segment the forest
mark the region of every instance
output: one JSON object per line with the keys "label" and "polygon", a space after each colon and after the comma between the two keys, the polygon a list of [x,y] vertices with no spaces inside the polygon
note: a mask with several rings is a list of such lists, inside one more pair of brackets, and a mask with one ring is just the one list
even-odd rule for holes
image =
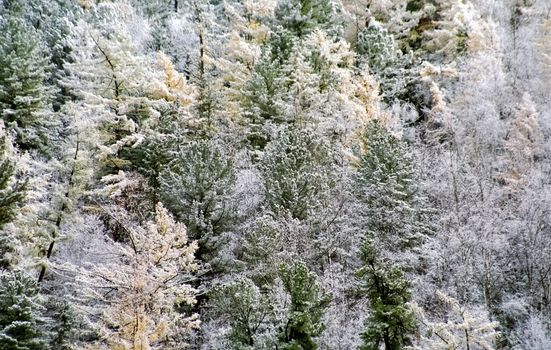
{"label": "forest", "polygon": [[551,350],[551,0],[0,0],[0,350]]}

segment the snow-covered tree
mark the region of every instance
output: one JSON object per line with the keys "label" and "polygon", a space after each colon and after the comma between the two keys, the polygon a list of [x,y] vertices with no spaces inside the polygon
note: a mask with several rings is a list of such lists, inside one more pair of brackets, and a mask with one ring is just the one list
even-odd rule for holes
{"label": "snow-covered tree", "polygon": [[324,329],[324,325],[322,319],[325,310],[331,299],[330,295],[325,293],[320,287],[317,281],[317,275],[313,272],[302,262],[292,262],[287,264],[282,264],[279,269],[279,274],[285,290],[290,295],[290,303],[288,307],[288,317],[284,324],[280,326],[281,331],[279,338],[282,349],[291,350],[314,350],[318,348],[314,338],[322,333]]}
{"label": "snow-covered tree", "polygon": [[422,349],[456,349],[491,350],[496,349],[496,341],[499,334],[497,331],[498,323],[490,321],[486,311],[478,309],[472,310],[468,308],[461,306],[457,300],[441,292],[437,292],[438,298],[448,306],[450,311],[446,322],[431,322],[427,320],[421,308],[417,306],[413,305],[417,317],[419,318],[425,332],[417,348]]}
{"label": "snow-covered tree", "polygon": [[366,321],[366,330],[361,335],[363,343],[358,349],[363,350],[378,350],[383,345],[385,350],[395,350],[402,349],[411,344],[411,336],[416,328],[415,316],[407,303],[411,300],[410,286],[401,269],[384,262],[378,255],[376,249],[367,238],[362,245],[360,255],[363,265],[355,274],[364,281],[363,285],[366,295],[369,299],[371,308],[370,314]]}
{"label": "snow-covered tree", "polygon": [[271,318],[272,308],[271,301],[268,294],[263,292],[250,280],[245,278],[222,286],[215,287],[211,292],[212,307],[214,308],[214,313],[221,315],[223,319],[229,322],[231,329],[228,336],[233,348],[238,349],[257,349],[265,345],[266,340],[263,334],[268,331]]}
{"label": "snow-covered tree", "polygon": [[275,13],[278,22],[284,29],[289,31],[295,35],[301,37],[306,35],[316,28],[324,29],[330,31],[338,33],[340,31],[339,14],[342,10],[340,2],[327,0],[283,0],[278,3]]}
{"label": "snow-covered tree", "polygon": [[25,197],[25,183],[16,179],[16,162],[13,158],[14,155],[9,152],[11,146],[5,134],[0,139],[0,228],[14,219],[19,205]]}
{"label": "snow-covered tree", "polygon": [[383,248],[396,260],[401,259],[393,253],[410,249],[419,244],[430,230],[425,221],[427,212],[426,208],[422,208],[417,188],[413,159],[405,143],[392,133],[378,120],[373,120],[367,125],[362,138],[362,152],[357,163],[357,172],[355,176],[354,192],[360,204],[356,212],[360,220],[361,227],[365,229],[367,236],[374,240],[377,247]]}
{"label": "snow-covered tree", "polygon": [[157,55],[147,55],[143,52],[148,36],[148,24],[139,17],[128,3],[100,3],[90,8],[80,20],[71,27],[71,34],[67,39],[72,49],[72,62],[66,62],[65,67],[70,74],[62,83],[74,91],[78,98],[71,112],[77,115],[86,111],[94,110],[93,117],[87,122],[93,124],[96,130],[94,142],[100,151],[98,157],[106,171],[117,171],[129,166],[129,160],[119,157],[121,150],[126,147],[137,146],[143,139],[144,129],[148,128],[158,114],[156,102],[165,103],[164,96],[158,90],[164,91],[165,73],[157,63]]}
{"label": "snow-covered tree", "polygon": [[45,335],[41,329],[40,324],[45,321],[41,315],[43,311],[37,286],[35,279],[24,272],[20,271],[6,271],[2,270],[0,273],[0,348],[5,349],[36,350],[45,350],[49,349],[46,343],[46,339]]}
{"label": "snow-covered tree", "polygon": [[24,11],[23,2],[14,0],[3,3],[2,11],[2,19],[0,23],[0,35],[3,39],[0,45],[0,106],[1,116],[7,128],[14,131],[16,135],[15,140],[16,144],[23,149],[39,149],[46,152],[45,146],[48,141],[47,129],[53,127],[50,103],[52,89],[45,84],[48,77],[48,59],[46,51],[42,49],[36,30],[26,22],[23,16]]}
{"label": "snow-covered tree", "polygon": [[381,93],[383,97],[386,101],[391,102],[395,99],[407,101],[412,99],[407,95],[411,94],[412,85],[418,77],[418,73],[413,67],[413,59],[410,53],[404,54],[400,51],[394,41],[393,37],[387,30],[374,26],[366,28],[359,32],[355,48],[360,56],[359,61],[366,63],[369,70],[376,77],[380,85]]}
{"label": "snow-covered tree", "polygon": [[294,218],[302,220],[306,219],[312,215],[316,209],[326,206],[330,195],[330,191],[334,185],[334,179],[332,171],[332,164],[331,151],[328,145],[318,137],[316,133],[308,130],[290,129],[281,133],[275,141],[269,146],[259,166],[263,177],[267,205],[276,213],[283,215],[288,214]]}
{"label": "snow-covered tree", "polygon": [[92,328],[97,332],[98,339],[94,342],[97,348],[136,349],[179,349],[186,345],[186,337],[199,323],[196,314],[189,316],[176,308],[195,304],[195,291],[185,280],[198,268],[194,255],[198,247],[196,241],[190,242],[184,225],[176,222],[160,203],[156,206],[155,219],[142,227],[122,222],[127,230],[128,242],[111,242],[112,248],[104,262],[95,266],[88,266],[79,269],[76,281],[77,285],[84,288],[83,294],[77,297],[81,310],[85,311]]}
{"label": "snow-covered tree", "polygon": [[230,227],[237,214],[234,209],[232,198],[233,187],[236,180],[233,162],[230,152],[223,148],[223,144],[214,140],[206,140],[204,141],[194,141],[187,145],[181,147],[170,155],[171,161],[160,175],[161,197],[168,207],[180,221],[186,222],[191,238],[199,240],[199,248],[197,255],[199,259],[209,261],[214,258],[219,242],[220,234]]}

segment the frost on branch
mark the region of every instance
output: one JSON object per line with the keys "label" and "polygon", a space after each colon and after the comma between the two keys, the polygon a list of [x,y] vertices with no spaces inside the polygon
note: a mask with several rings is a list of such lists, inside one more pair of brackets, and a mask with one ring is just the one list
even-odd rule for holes
{"label": "frost on branch", "polygon": [[88,270],[82,268],[76,282],[85,287],[84,294],[81,300],[81,309],[88,314],[88,320],[97,333],[99,338],[94,344],[100,348],[106,346],[111,349],[181,349],[185,344],[185,336],[200,324],[196,315],[187,315],[176,310],[180,306],[195,304],[195,291],[184,279],[197,269],[194,254],[198,247],[196,242],[189,242],[184,225],[174,221],[160,202],[156,207],[155,220],[143,226],[130,229],[128,233],[129,243],[113,242],[112,257]]}

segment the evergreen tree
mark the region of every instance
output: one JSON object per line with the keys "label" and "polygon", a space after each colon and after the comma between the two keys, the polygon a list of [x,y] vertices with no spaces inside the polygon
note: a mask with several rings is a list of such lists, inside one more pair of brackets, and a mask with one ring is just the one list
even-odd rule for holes
{"label": "evergreen tree", "polygon": [[30,276],[23,272],[17,271],[2,271],[0,274],[0,349],[27,350],[44,350],[48,349],[39,326],[41,316],[42,308],[39,301],[37,285],[34,279]]}
{"label": "evergreen tree", "polygon": [[331,154],[329,147],[317,134],[309,130],[293,129],[289,128],[280,133],[277,139],[268,148],[261,162],[260,167],[265,188],[266,202],[270,209],[276,213],[282,215],[288,214],[295,219],[304,220],[311,216],[315,209],[325,206],[330,194],[330,190],[334,185]]}
{"label": "evergreen tree", "polygon": [[418,76],[418,72],[412,67],[413,63],[413,59],[410,54],[404,54],[397,48],[392,35],[386,30],[377,26],[372,26],[364,29],[359,33],[355,47],[356,51],[360,56],[358,63],[366,63],[369,70],[377,79],[380,85],[381,92],[385,101],[390,103],[395,99],[412,102],[412,86],[415,82]]}
{"label": "evergreen tree", "polygon": [[0,37],[4,38],[0,41],[0,116],[8,128],[14,130],[16,135],[15,142],[22,150],[37,149],[44,151],[48,139],[46,128],[53,125],[49,122],[50,114],[49,108],[51,92],[44,82],[48,79],[47,68],[48,57],[41,48],[38,35],[35,29],[24,21],[24,6],[17,0],[10,0],[3,4],[3,17],[0,23]]}
{"label": "evergreen tree", "polygon": [[366,126],[362,139],[363,152],[360,156],[355,177],[354,192],[360,204],[358,214],[368,237],[383,245],[386,250],[394,252],[402,251],[417,246],[430,230],[425,221],[428,212],[422,208],[415,180],[415,172],[412,158],[405,143],[392,134],[379,120],[373,120]]}
{"label": "evergreen tree", "polygon": [[25,183],[20,181],[15,180],[15,163],[9,156],[7,150],[7,141],[5,136],[0,137],[0,230],[3,225],[12,221],[17,213],[18,205],[24,199]]}
{"label": "evergreen tree", "polygon": [[399,350],[412,343],[408,336],[416,330],[416,324],[414,315],[407,305],[411,298],[409,284],[400,268],[386,264],[378,259],[372,243],[366,240],[363,245],[360,255],[363,265],[361,269],[357,272],[357,276],[363,279],[366,295],[370,301],[371,313],[366,322],[366,331],[361,335],[363,343],[359,350],[379,350],[383,344],[385,350]]}
{"label": "evergreen tree", "polygon": [[415,256],[410,253],[418,246],[429,230],[422,221],[424,213],[419,207],[413,162],[405,144],[384,127],[379,120],[374,120],[367,125],[362,139],[363,151],[359,161],[355,184],[355,194],[360,203],[358,214],[365,232],[359,254],[362,265],[356,275],[362,278],[372,311],[366,322],[367,330],[362,334],[363,344],[361,350],[378,350],[382,344],[386,350],[402,349],[410,343],[409,335],[415,330],[415,318],[406,303],[411,299],[409,282],[404,275],[403,269],[407,268],[411,270],[416,267]]}
{"label": "evergreen tree", "polygon": [[271,51],[266,49],[255,68],[250,80],[245,86],[242,93],[244,98],[243,104],[244,114],[247,118],[249,126],[249,131],[246,139],[253,150],[263,150],[271,139],[275,131],[279,125],[290,121],[285,110],[285,98],[287,91],[288,78],[283,73],[281,64]]}
{"label": "evergreen tree", "polygon": [[236,215],[231,198],[236,179],[231,155],[217,140],[205,140],[201,141],[193,141],[177,150],[169,153],[172,160],[160,174],[161,197],[168,207],[179,220],[187,223],[190,237],[199,241],[198,259],[209,261],[213,258],[212,254],[216,251],[220,234],[229,228]]}
{"label": "evergreen tree", "polygon": [[[21,203],[25,197],[26,183],[15,180],[15,162],[9,156],[7,150],[7,141],[5,136],[0,137],[0,232],[4,225],[12,221],[15,217]],[[10,256],[15,250],[17,246],[16,240],[10,232],[4,230],[4,234],[0,235],[0,268],[7,268],[12,262]]]}
{"label": "evergreen tree", "polygon": [[268,295],[260,290],[251,280],[244,278],[231,283],[221,286],[213,288],[211,295],[212,304],[215,313],[219,314],[229,320],[231,328],[229,339],[234,349],[258,349],[262,344],[263,339],[261,339],[262,334],[267,331],[269,321],[272,310],[272,305]]}
{"label": "evergreen tree", "polygon": [[338,13],[341,9],[338,2],[327,0],[283,0],[278,3],[275,14],[276,18],[281,26],[298,37],[302,37],[308,34],[315,28],[326,29],[335,33],[339,33],[340,27]]}
{"label": "evergreen tree", "polygon": [[320,335],[324,329],[324,325],[322,321],[322,317],[326,308],[331,300],[330,295],[325,293],[321,288],[317,282],[317,275],[313,272],[302,262],[295,262],[288,264],[282,264],[279,270],[279,274],[285,290],[290,296],[290,303],[288,318],[282,327],[280,338],[282,349],[287,350],[314,350],[318,348],[316,343],[313,338]]}
{"label": "evergreen tree", "polygon": [[51,298],[46,306],[51,313],[50,318],[51,318],[49,332],[51,335],[49,340],[49,344],[52,349],[59,350],[73,350],[74,348],[72,344],[74,340],[76,332],[76,312],[67,300],[62,300]]}
{"label": "evergreen tree", "polygon": [[69,0],[54,0],[46,2],[42,0],[25,0],[26,5],[25,14],[28,22],[36,30],[43,48],[49,58],[51,63],[47,68],[48,77],[46,81],[47,85],[54,87],[52,93],[52,108],[54,112],[60,111],[64,103],[74,98],[74,92],[62,83],[68,73],[64,70],[64,65],[67,61],[71,61],[71,48],[67,40],[70,33],[70,27],[72,22],[76,21],[79,15],[77,2]]}

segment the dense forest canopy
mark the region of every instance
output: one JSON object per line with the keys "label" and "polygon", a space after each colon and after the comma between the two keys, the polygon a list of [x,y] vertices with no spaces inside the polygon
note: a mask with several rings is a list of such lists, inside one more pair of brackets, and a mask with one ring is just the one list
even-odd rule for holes
{"label": "dense forest canopy", "polygon": [[0,0],[0,350],[316,350],[432,350],[551,350],[551,38],[551,1],[539,0]]}

